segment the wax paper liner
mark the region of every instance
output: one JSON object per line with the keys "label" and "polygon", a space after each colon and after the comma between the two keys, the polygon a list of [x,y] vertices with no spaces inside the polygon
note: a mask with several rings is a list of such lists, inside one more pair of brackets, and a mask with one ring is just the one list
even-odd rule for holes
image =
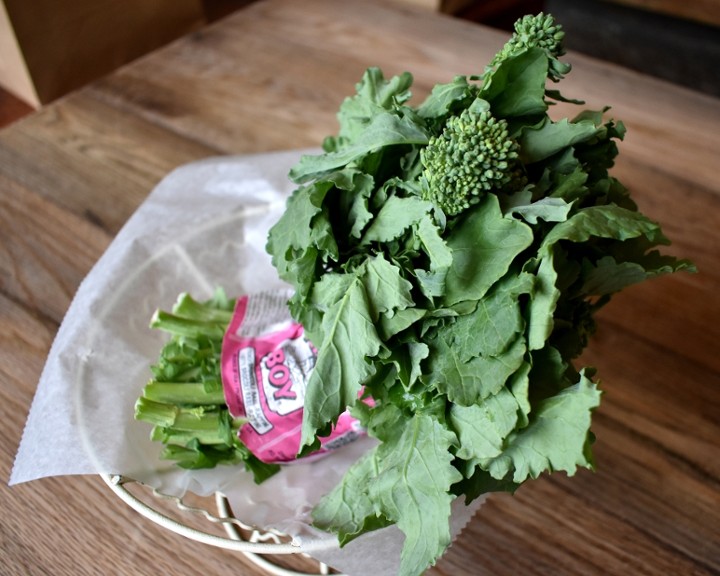
{"label": "wax paper liner", "polygon": [[[126,475],[167,494],[182,496],[187,490],[203,496],[219,491],[226,494],[236,515],[244,522],[281,530],[309,549],[327,548],[324,541],[336,539],[309,526],[309,512],[316,501],[340,480],[346,469],[373,443],[371,439],[360,440],[321,460],[287,467],[260,486],[239,466],[187,472],[159,459],[161,445],[149,439],[150,425],[133,420],[134,403],[151,374],[148,366],[156,360],[166,336],[148,328],[149,319],[156,308],[170,309],[179,293],[188,292],[198,299],[209,298],[219,285],[232,297],[285,286],[278,278],[265,249],[268,230],[281,215],[293,186],[286,174],[306,150],[246,156],[213,158],[182,166],[165,177],[132,216],[80,286],[53,343],[31,407],[10,480],[14,484],[48,476],[107,473]],[[396,574],[402,540],[402,533],[393,526],[362,536],[341,550],[334,547],[312,555],[350,574],[379,576]],[[468,507],[456,502],[451,529],[457,535],[479,505],[479,501]]]}

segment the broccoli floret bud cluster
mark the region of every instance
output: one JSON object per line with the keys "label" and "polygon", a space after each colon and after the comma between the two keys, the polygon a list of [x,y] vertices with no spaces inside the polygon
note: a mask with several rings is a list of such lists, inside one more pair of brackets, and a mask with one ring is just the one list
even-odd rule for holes
{"label": "broccoli floret bud cluster", "polygon": [[564,33],[561,26],[555,23],[554,17],[540,13],[536,15],[527,15],[515,22],[515,31],[512,37],[495,57],[487,68],[491,70],[505,60],[528,49],[535,48],[543,49],[547,55],[549,60],[548,77],[554,81],[559,81],[570,71],[571,67],[569,63],[562,63],[559,59],[565,52],[563,43]]}
{"label": "broccoli floret bud cluster", "polygon": [[493,117],[488,110],[478,112],[467,108],[460,115],[451,117],[447,122],[441,134],[431,138],[427,146],[421,150],[422,178],[422,196],[442,209],[447,216],[454,216],[478,202],[486,192],[501,189],[515,177],[518,146],[509,136],[506,122]]}
{"label": "broccoli floret bud cluster", "polygon": [[541,13],[535,15],[526,15],[514,23],[515,32],[512,37],[495,57],[495,61],[500,61],[514,54],[529,48],[542,48],[551,56],[557,58],[565,53],[563,44],[564,34],[561,26],[556,24],[552,16]]}

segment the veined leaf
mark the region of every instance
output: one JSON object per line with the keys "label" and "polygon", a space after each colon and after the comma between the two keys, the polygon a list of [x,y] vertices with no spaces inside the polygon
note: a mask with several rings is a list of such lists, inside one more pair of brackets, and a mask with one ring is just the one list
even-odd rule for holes
{"label": "veined leaf", "polygon": [[537,478],[542,472],[564,471],[569,475],[574,475],[578,466],[592,467],[592,463],[589,459],[587,449],[592,410],[599,405],[600,393],[596,385],[582,372],[578,383],[539,403],[531,415],[531,420],[528,426],[519,430],[508,439],[507,446],[501,455],[483,464],[495,479],[502,479],[512,472],[514,482],[520,483],[529,478]]}
{"label": "veined leaf", "polygon": [[345,409],[356,402],[363,382],[375,370],[366,358],[377,355],[381,343],[372,319],[362,280],[356,277],[348,287],[343,297],[330,307],[323,317],[322,324],[323,342],[318,344],[318,354],[316,364],[308,381],[305,398],[301,443],[300,448],[316,446],[318,431],[322,435],[329,433],[329,423],[334,422]]}
{"label": "veined leaf", "polygon": [[295,183],[303,183],[357,160],[371,152],[385,147],[402,144],[427,144],[429,138],[426,132],[416,123],[406,117],[383,111],[374,116],[366,127],[354,140],[351,144],[336,151],[320,155],[305,155],[300,160],[291,170],[289,176]]}
{"label": "veined leaf", "polygon": [[418,113],[422,118],[431,119],[440,118],[450,113],[457,104],[469,98],[474,98],[472,86],[468,82],[466,77],[462,76],[457,76],[449,83],[435,85],[427,98],[418,108]]}
{"label": "veined leaf", "polygon": [[381,471],[370,485],[370,497],[375,502],[382,515],[395,522],[400,530],[406,535],[401,557],[400,576],[415,576],[420,574],[442,554],[451,541],[449,521],[453,497],[449,490],[452,484],[461,480],[462,476],[452,465],[453,456],[449,450],[456,442],[455,435],[429,414],[418,413],[407,422],[402,434],[396,441],[387,441],[377,449],[381,457]]}
{"label": "veined leaf", "polygon": [[586,141],[595,136],[598,130],[592,121],[584,120],[574,123],[564,119],[554,123],[548,118],[537,127],[526,127],[522,132],[519,139],[521,147],[520,157],[524,163],[531,164],[543,160],[572,145]]}
{"label": "veined leaf", "polygon": [[401,236],[409,227],[425,218],[432,208],[432,204],[416,197],[406,197],[390,196],[383,205],[379,212],[369,225],[360,243],[366,245],[372,242],[388,242]]}
{"label": "veined leaf", "polygon": [[[288,200],[286,209],[280,219],[270,230],[266,249],[271,256],[273,264],[278,270],[280,277],[294,283],[297,260],[304,260],[314,265],[317,258],[337,257],[337,247],[331,225],[323,213],[322,206],[326,195],[333,188],[333,183],[328,181],[314,183],[296,190]],[[313,250],[312,256],[307,254]]]}
{"label": "veined leaf", "polygon": [[531,351],[541,349],[552,332],[554,325],[554,312],[561,294],[556,286],[557,276],[554,266],[554,253],[553,248],[545,250],[539,264],[537,272],[537,279],[531,301],[529,312],[528,346]]}
{"label": "veined leaf", "polygon": [[373,322],[378,322],[381,315],[391,318],[399,310],[403,310],[414,305],[411,294],[412,284],[401,276],[399,268],[385,259],[384,255],[381,253],[367,260],[362,278]]}
{"label": "veined leaf", "polygon": [[587,241],[592,237],[606,238],[618,240],[625,240],[644,236],[653,244],[664,244],[668,243],[667,239],[663,236],[659,225],[638,212],[612,205],[600,205],[581,209],[566,221],[555,226],[545,238],[542,243],[541,250],[546,248],[561,240],[565,240],[578,243]]}
{"label": "veined leaf", "polygon": [[518,337],[507,350],[497,356],[477,356],[465,361],[461,355],[461,351],[441,336],[429,342],[430,352],[427,372],[420,378],[428,387],[436,389],[447,396],[450,401],[463,406],[470,406],[498,392],[505,384],[508,378],[522,365],[526,347],[525,338]]}
{"label": "veined leaf", "polygon": [[518,277],[510,276],[498,282],[488,294],[477,303],[473,313],[459,316],[456,320],[438,331],[442,336],[457,352],[458,357],[465,361],[477,356],[500,356],[517,338],[519,333],[524,330],[525,324],[518,299],[519,295],[529,293],[534,285],[532,276],[524,274]]}
{"label": "veined leaf", "polygon": [[559,197],[544,197],[535,202],[524,204],[519,204],[508,208],[507,213],[511,215],[518,215],[530,224],[535,225],[539,219],[549,222],[562,222],[567,220],[569,213],[572,208],[572,204]]}
{"label": "veined leaf", "polygon": [[450,306],[464,300],[480,300],[492,285],[505,275],[514,259],[533,242],[533,231],[524,223],[503,217],[496,195],[488,195],[470,211],[452,231],[447,241],[453,256],[453,262],[446,279],[445,305]]}
{"label": "veined leaf", "polygon": [[485,461],[498,456],[502,453],[507,436],[515,429],[518,418],[518,402],[508,388],[503,388],[496,394],[485,398],[482,402],[468,406],[452,405],[450,412],[450,422],[459,437],[460,446],[457,452],[458,457],[470,463],[473,469],[477,460]]}
{"label": "veined leaf", "polygon": [[340,544],[344,545],[362,533],[388,525],[388,520],[376,514],[375,505],[368,495],[368,486],[370,481],[376,477],[379,471],[379,466],[376,447],[365,454],[348,469],[341,482],[329,493],[322,498],[312,511],[313,525],[323,530],[337,533]]}
{"label": "veined leaf", "polygon": [[548,68],[548,59],[545,51],[539,48],[533,48],[505,60],[487,76],[480,95],[490,103],[493,114],[498,118],[507,118],[513,116],[528,116],[540,114],[544,114],[547,109],[547,105],[545,101],[545,87]]}

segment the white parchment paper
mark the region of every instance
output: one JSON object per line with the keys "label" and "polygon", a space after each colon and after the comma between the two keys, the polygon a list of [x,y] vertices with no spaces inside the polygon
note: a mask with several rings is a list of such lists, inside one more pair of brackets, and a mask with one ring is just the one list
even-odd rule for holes
{"label": "white parchment paper", "polygon": [[[149,365],[156,360],[165,336],[148,328],[149,319],[156,308],[170,309],[180,292],[188,292],[197,298],[209,298],[219,285],[232,297],[283,287],[265,251],[267,232],[282,214],[287,197],[295,187],[285,176],[305,150],[258,155],[214,158],[186,165],[170,173],[131,217],[79,288],[54,341],[38,386],[9,481],[14,484],[49,476],[104,473],[125,475],[169,494],[181,496],[188,490],[200,495],[225,492],[236,515],[247,524],[277,528],[315,551],[312,555],[351,575],[396,575],[403,535],[393,526],[362,537],[339,550],[333,537],[309,527],[309,512],[316,501],[339,481],[349,465],[371,445],[371,439],[361,440],[319,461],[289,466],[258,487],[248,473],[237,467],[220,467],[210,470],[185,471],[157,458],[163,446],[149,439],[150,426],[133,419],[134,403],[150,376]],[[457,535],[480,504],[466,507],[456,502],[452,526]]]}

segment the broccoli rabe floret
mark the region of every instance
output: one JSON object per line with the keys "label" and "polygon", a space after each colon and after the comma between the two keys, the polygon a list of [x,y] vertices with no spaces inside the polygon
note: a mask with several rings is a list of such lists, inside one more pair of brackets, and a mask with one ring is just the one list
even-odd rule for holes
{"label": "broccoli rabe floret", "polygon": [[515,169],[518,156],[518,144],[509,137],[507,123],[493,117],[489,110],[471,106],[457,115],[449,118],[441,134],[430,138],[428,145],[420,151],[422,169],[422,196],[442,209],[447,216],[454,216],[478,202],[486,192],[501,189],[516,177]]}
{"label": "broccoli rabe floret", "polygon": [[537,47],[546,50],[548,54],[556,58],[565,54],[563,43],[564,33],[560,25],[556,24],[553,16],[540,13],[536,15],[527,15],[515,22],[514,26],[515,32],[502,49],[494,58],[493,63],[497,63],[512,55],[529,48]]}
{"label": "broccoli rabe floret", "polygon": [[548,77],[555,81],[559,80],[570,71],[570,65],[559,61],[559,57],[565,54],[563,41],[565,34],[560,25],[556,23],[552,15],[541,13],[534,15],[527,15],[516,21],[514,25],[515,31],[511,38],[497,54],[489,65],[489,69],[492,69],[505,60],[525,50],[533,48],[539,48],[545,51],[549,60]]}

